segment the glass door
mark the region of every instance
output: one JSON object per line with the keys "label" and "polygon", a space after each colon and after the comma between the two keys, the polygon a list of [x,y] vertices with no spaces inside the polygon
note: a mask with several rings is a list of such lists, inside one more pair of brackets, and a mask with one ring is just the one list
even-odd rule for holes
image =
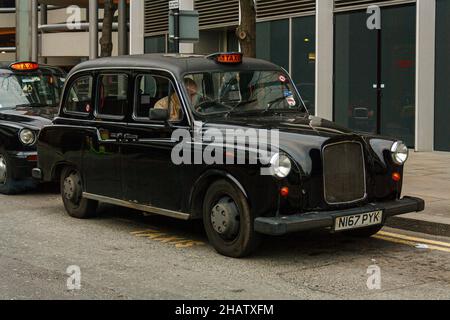
{"label": "glass door", "polygon": [[386,7],[382,12],[381,47],[381,78],[380,105],[381,109],[380,116],[380,134],[387,136],[394,137],[403,141],[410,147],[414,147],[415,141],[415,72],[416,34],[415,30],[416,20],[416,6],[404,6],[402,7]]}
{"label": "glass door", "polygon": [[334,111],[335,121],[356,131],[386,135],[405,141],[410,147],[414,147],[415,101],[415,5],[407,6],[382,8],[381,15],[381,29],[370,30],[367,26],[367,21],[370,16],[364,11],[349,12],[336,15],[335,34],[335,62]]}
{"label": "glass door", "polygon": [[366,12],[356,12],[344,13],[336,15],[335,58],[334,112],[336,122],[357,131],[372,133],[377,133],[377,102],[378,54],[378,32],[370,30],[366,27],[367,16]]}

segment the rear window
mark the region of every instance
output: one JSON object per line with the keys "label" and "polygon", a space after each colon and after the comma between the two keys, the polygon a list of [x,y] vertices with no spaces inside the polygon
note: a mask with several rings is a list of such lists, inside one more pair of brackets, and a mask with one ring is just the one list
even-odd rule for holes
{"label": "rear window", "polygon": [[57,106],[60,102],[63,85],[65,80],[65,76],[42,70],[30,72],[11,73],[10,71],[0,70],[0,109],[23,107],[34,107]]}
{"label": "rear window", "polygon": [[97,113],[100,117],[107,118],[123,118],[126,112],[128,105],[128,76],[125,74],[105,74],[99,76],[98,95]]}
{"label": "rear window", "polygon": [[64,109],[66,113],[74,113],[89,114],[92,110],[92,104],[93,76],[82,76],[77,79],[71,84],[68,95],[65,105]]}

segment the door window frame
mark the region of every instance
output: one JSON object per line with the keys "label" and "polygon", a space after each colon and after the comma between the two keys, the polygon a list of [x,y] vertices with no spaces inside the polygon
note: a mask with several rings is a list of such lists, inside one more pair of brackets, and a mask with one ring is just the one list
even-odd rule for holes
{"label": "door window frame", "polygon": [[[129,72],[118,70],[119,71],[107,70],[101,70],[97,75],[95,83],[96,83],[95,98],[95,102],[94,115],[95,119],[102,120],[124,121],[129,113],[130,104],[133,100],[131,99],[130,92],[130,83],[134,82],[129,80],[132,78]],[[100,93],[101,77],[105,76],[125,76],[127,80],[127,102],[128,102],[126,107],[123,111],[123,115],[120,116],[103,114],[98,112],[100,97],[99,98]]]}
{"label": "door window frame", "polygon": [[138,99],[138,91],[140,83],[138,83],[139,77],[148,76],[163,78],[168,80],[174,91],[177,95],[181,105],[181,109],[182,115],[181,119],[177,121],[167,121],[174,126],[183,126],[188,116],[185,105],[183,96],[178,89],[176,83],[170,75],[165,74],[165,72],[150,70],[146,71],[136,70],[134,76],[133,87],[133,105],[131,117],[135,123],[141,123],[157,125],[163,125],[166,121],[160,121],[150,120],[149,117],[138,117],[136,114]]}

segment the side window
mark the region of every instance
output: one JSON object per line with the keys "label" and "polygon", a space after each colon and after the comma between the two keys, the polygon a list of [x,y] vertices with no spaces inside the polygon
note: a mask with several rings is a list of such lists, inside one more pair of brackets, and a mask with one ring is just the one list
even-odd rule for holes
{"label": "side window", "polygon": [[97,113],[100,117],[103,116],[117,118],[124,118],[128,105],[128,76],[123,74],[103,74],[99,75],[98,84],[98,94]]}
{"label": "side window", "polygon": [[147,75],[141,75],[136,78],[136,102],[134,110],[134,116],[136,119],[145,121],[149,119],[149,114],[150,110],[155,108],[160,109],[168,109],[169,111],[171,122],[177,122],[183,120],[183,113],[181,103],[172,83],[169,79],[161,76]]}
{"label": "side window", "polygon": [[78,113],[89,114],[92,109],[92,100],[93,76],[82,76],[73,82],[69,90],[68,96],[64,108],[65,112],[70,113]]}

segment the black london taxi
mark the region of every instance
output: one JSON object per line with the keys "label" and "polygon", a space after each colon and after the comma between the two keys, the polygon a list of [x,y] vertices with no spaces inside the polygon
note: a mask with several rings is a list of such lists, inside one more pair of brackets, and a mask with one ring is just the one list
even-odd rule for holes
{"label": "black london taxi", "polygon": [[[256,249],[263,235],[275,236],[312,229],[322,228],[355,236],[371,236],[380,230],[389,216],[424,210],[424,200],[401,196],[403,168],[408,156],[408,148],[399,140],[354,133],[331,122],[309,115],[290,77],[283,68],[262,60],[245,58],[239,53],[223,53],[209,56],[162,54],[106,58],[85,62],[75,67],[68,76],[58,117],[41,131],[38,142],[39,163],[32,176],[45,181],[60,181],[62,199],[67,213],[76,218],[88,218],[95,214],[99,202],[127,207],[180,219],[201,219],[212,246],[221,254],[232,257],[245,257]],[[271,136],[270,141],[256,145],[245,135],[252,130],[266,132],[257,137]],[[222,137],[234,133],[239,138],[231,141]],[[236,143],[243,135],[245,142]]]}
{"label": "black london taxi", "polygon": [[57,113],[64,81],[66,76],[65,72],[58,68],[31,62],[0,63],[0,194],[12,194],[21,192],[33,187],[35,183],[32,177],[32,170],[37,164],[37,151],[35,146],[39,131],[44,125],[48,125]]}

